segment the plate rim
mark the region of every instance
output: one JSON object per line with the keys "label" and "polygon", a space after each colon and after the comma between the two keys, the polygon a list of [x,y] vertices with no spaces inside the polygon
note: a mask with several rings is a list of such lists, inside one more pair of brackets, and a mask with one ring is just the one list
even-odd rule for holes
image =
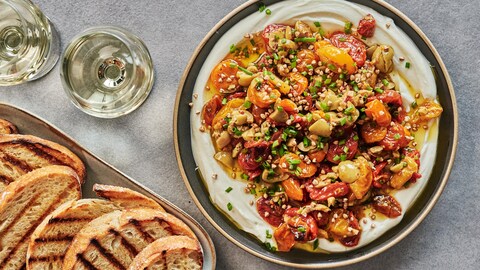
{"label": "plate rim", "polygon": [[376,249],[364,254],[359,257],[338,262],[331,262],[327,261],[318,263],[308,264],[301,264],[278,260],[260,253],[255,250],[249,248],[229,235],[208,213],[197,197],[188,179],[180,154],[180,147],[178,137],[178,117],[181,98],[185,84],[187,78],[195,61],[206,44],[222,26],[234,16],[251,5],[260,2],[259,0],[249,0],[231,11],[225,16],[208,32],[195,49],[186,66],[179,83],[174,106],[173,125],[174,145],[177,163],[181,175],[187,189],[196,205],[204,216],[214,228],[230,241],[243,250],[255,256],[263,259],[267,261],[291,267],[307,268],[311,269],[321,267],[337,267],[346,266],[366,260],[386,251],[401,241],[415,229],[422,222],[435,206],[447,183],[454,163],[458,142],[458,109],[453,85],[450,76],[440,55],[432,43],[421,29],[410,19],[402,12],[387,2],[380,0],[370,0],[392,12],[412,28],[425,43],[439,64],[438,66],[444,75],[450,97],[450,101],[452,105],[453,121],[453,134],[451,151],[445,169],[444,174],[437,187],[438,189],[429,202],[422,209],[419,214],[406,229],[402,231],[390,241],[380,246]]}
{"label": "plate rim", "polygon": [[[204,227],[195,219],[182,209],[134,179],[130,177],[86,148],[66,133],[50,122],[39,116],[27,110],[6,102],[0,100],[0,107],[4,106],[22,113],[46,125],[50,128],[51,132],[54,133],[65,140],[79,148],[81,151],[97,161],[103,164],[107,167],[127,180],[135,186],[147,193],[150,197],[162,205],[168,212],[173,210],[175,213],[169,212],[173,215],[182,220],[183,218],[195,226],[205,239],[208,246],[205,248],[199,240],[202,250],[209,249],[211,256],[211,262],[212,270],[216,269],[216,261],[217,259],[215,246],[212,239]],[[197,234],[192,227],[192,232],[193,230],[196,236]],[[82,195],[82,199],[84,199],[83,194]],[[191,227],[188,223],[187,226]]]}

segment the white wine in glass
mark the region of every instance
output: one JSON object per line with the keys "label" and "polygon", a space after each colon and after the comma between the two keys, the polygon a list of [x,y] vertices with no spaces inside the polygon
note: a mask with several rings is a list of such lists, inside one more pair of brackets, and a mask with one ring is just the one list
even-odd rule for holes
{"label": "white wine in glass", "polygon": [[101,26],[88,29],[75,37],[67,47],[62,58],[62,64],[61,75],[64,88],[74,105],[90,115],[105,118],[117,117],[128,113],[140,106],[147,97],[153,85],[153,67],[150,55],[145,45],[139,38],[122,28],[110,26]]}
{"label": "white wine in glass", "polygon": [[59,58],[60,48],[58,35],[54,27],[46,17],[35,4],[28,0],[0,0],[0,86],[5,86],[18,84],[40,78],[49,72],[54,66]]}

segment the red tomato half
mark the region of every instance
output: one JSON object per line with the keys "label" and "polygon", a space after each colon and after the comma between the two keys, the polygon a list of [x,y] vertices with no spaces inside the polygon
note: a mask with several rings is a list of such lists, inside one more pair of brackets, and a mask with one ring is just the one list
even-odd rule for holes
{"label": "red tomato half", "polygon": [[372,37],[374,34],[376,25],[376,21],[372,15],[370,14],[369,14],[360,20],[358,25],[357,32],[364,37]]}
{"label": "red tomato half", "polygon": [[348,49],[348,53],[356,63],[358,67],[362,67],[366,60],[366,45],[360,40],[351,35],[346,34],[341,32],[338,32],[333,34],[330,38],[331,43],[336,47],[344,49]]}

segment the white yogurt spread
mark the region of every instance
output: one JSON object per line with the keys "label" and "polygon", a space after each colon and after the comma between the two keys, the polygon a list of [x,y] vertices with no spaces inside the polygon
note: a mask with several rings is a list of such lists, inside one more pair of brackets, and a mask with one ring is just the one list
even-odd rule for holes
{"label": "white yogurt spread", "polygon": [[[394,82],[399,88],[407,111],[414,98],[406,85],[411,85],[416,92],[422,92],[425,98],[436,99],[436,83],[430,68],[430,64],[413,42],[403,31],[394,24],[393,20],[365,6],[341,0],[286,0],[267,7],[273,12],[268,16],[264,13],[256,12],[240,21],[225,33],[216,44],[206,59],[198,76],[193,92],[198,95],[198,99],[194,100],[191,112],[191,121],[192,149],[195,160],[203,176],[210,195],[211,201],[234,221],[239,228],[253,235],[262,242],[269,242],[276,247],[275,239],[266,239],[266,233],[268,229],[272,234],[272,227],[261,218],[256,209],[250,202],[255,200],[254,195],[244,193],[245,183],[238,180],[233,180],[214,158],[215,151],[209,132],[200,132],[201,123],[200,116],[195,113],[202,110],[203,105],[208,101],[204,96],[204,89],[211,71],[225,56],[228,52],[230,45],[238,43],[246,33],[251,33],[262,31],[265,26],[274,23],[283,23],[292,24],[298,20],[309,22],[319,21],[326,31],[342,30],[346,21],[350,21],[357,25],[359,20],[368,14],[372,14],[376,20],[376,28],[374,36],[366,41],[370,44],[375,43],[391,45],[395,52],[394,62],[395,68],[391,75]],[[325,252],[343,252],[361,247],[369,243],[399,223],[405,212],[415,200],[422,190],[430,176],[435,160],[437,144],[438,125],[433,125],[427,130],[421,153],[421,164],[419,173],[423,176],[407,189],[398,191],[395,195],[403,210],[402,216],[393,219],[375,220],[368,218],[359,222],[362,229],[360,240],[356,247],[346,247],[339,243],[320,238],[318,251]],[[405,62],[411,62],[411,68],[405,68]],[[233,208],[230,212],[227,207],[228,202],[232,204]],[[230,193],[224,191],[229,187],[233,187]],[[400,56],[406,59],[402,62],[398,60]],[[408,78],[407,84],[402,78]],[[216,180],[211,176],[217,174]]]}

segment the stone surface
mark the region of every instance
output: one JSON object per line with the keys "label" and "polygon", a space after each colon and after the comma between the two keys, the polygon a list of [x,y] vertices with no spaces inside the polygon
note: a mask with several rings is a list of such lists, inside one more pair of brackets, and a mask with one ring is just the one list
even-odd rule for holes
{"label": "stone surface", "polygon": [[[215,230],[202,215],[191,200],[180,176],[174,153],[172,128],[174,103],[178,83],[192,53],[204,36],[219,20],[245,1],[239,0],[155,1],[139,0],[95,1],[91,0],[77,1],[70,0],[58,1],[37,0],[36,2],[56,26],[61,37],[63,49],[72,37],[88,27],[107,24],[123,26],[143,39],[152,54],[156,76],[154,88],[146,102],[137,110],[126,116],[110,120],[95,118],[81,112],[70,103],[63,91],[59,74],[60,68],[58,64],[47,76],[37,81],[18,86],[0,88],[0,100],[28,110],[51,122],[103,159],[180,207],[197,219],[211,235],[217,247],[218,269],[286,269],[253,256],[237,247]],[[480,208],[476,201],[480,192],[480,177],[478,172],[480,156],[480,141],[477,137],[480,129],[480,113],[476,104],[480,96],[478,88],[480,58],[476,39],[480,36],[480,10],[477,1],[462,0],[458,1],[424,0],[411,1],[391,0],[389,2],[410,17],[428,36],[441,55],[450,73],[456,92],[460,119],[459,142],[456,161],[449,181],[443,194],[432,211],[420,226],[401,242],[387,251],[367,261],[343,269],[478,269],[480,264],[479,226]]]}

